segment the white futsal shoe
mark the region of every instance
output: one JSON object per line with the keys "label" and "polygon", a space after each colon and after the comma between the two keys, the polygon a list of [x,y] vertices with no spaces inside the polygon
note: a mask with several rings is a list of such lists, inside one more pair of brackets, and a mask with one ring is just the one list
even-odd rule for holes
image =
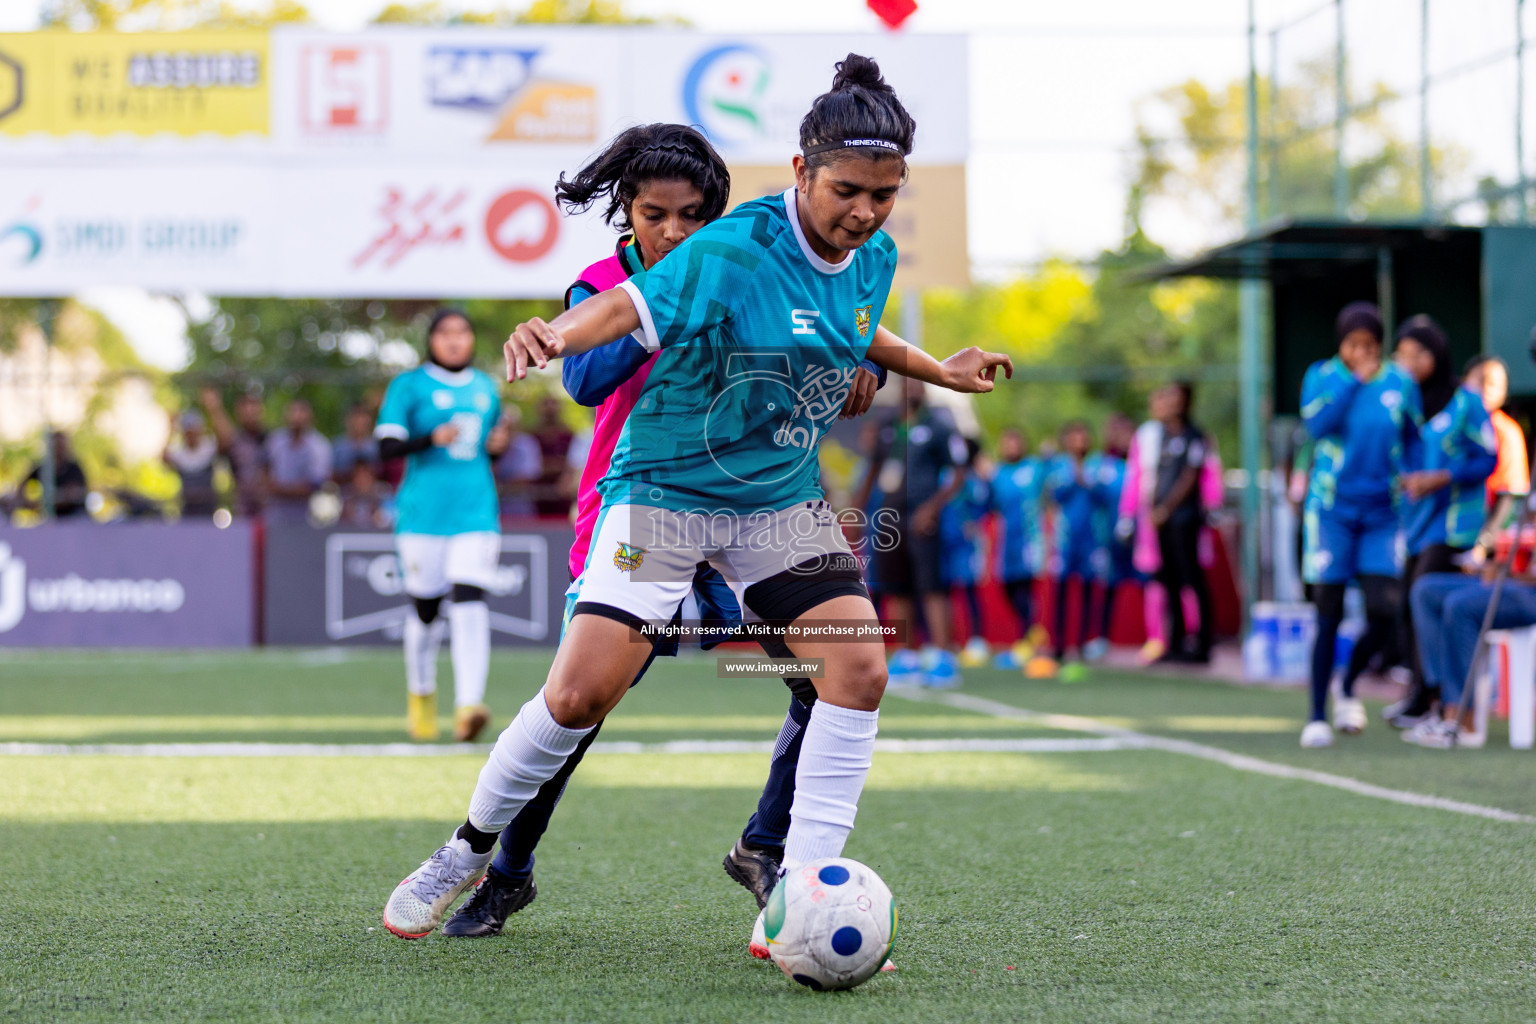
{"label": "white futsal shoe", "polygon": [[1362,701],[1357,698],[1341,697],[1335,699],[1333,719],[1334,728],[1347,735],[1358,735],[1365,730],[1368,717]]}
{"label": "white futsal shoe", "polygon": [[455,834],[394,889],[384,909],[383,924],[394,935],[408,940],[424,937],[434,930],[457,898],[480,880],[492,859],[494,851],[478,854],[471,849],[468,842]]}
{"label": "white futsal shoe", "polygon": [[1323,748],[1333,746],[1333,730],[1326,721],[1311,721],[1303,729],[1300,739],[1300,745],[1304,748]]}

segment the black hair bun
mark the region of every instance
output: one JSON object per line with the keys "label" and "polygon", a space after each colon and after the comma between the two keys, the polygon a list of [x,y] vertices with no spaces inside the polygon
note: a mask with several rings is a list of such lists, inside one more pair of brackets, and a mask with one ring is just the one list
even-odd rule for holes
{"label": "black hair bun", "polygon": [[895,91],[884,80],[877,62],[871,58],[851,53],[835,65],[836,72],[831,88],[832,92],[844,91],[857,86],[872,91],[891,93]]}

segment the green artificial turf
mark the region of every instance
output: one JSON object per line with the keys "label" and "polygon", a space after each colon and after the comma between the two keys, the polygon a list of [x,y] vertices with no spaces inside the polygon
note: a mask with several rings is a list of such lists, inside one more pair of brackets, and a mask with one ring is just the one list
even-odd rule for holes
{"label": "green artificial turf", "polygon": [[[378,919],[389,890],[458,823],[482,758],[9,756],[0,759],[0,1021],[975,1021],[1529,1021],[1536,1003],[1536,827],[1411,807],[1156,749],[1057,753],[878,753],[848,852],[881,872],[901,907],[896,971],[848,993],[809,993],[744,952],[756,906],[718,864],[755,802],[767,760],[762,754],[592,754],[580,770],[538,853],[539,898],[496,939],[398,941]],[[382,654],[273,651],[226,655],[0,655],[0,740],[70,743],[233,740],[379,743],[402,739],[398,661]],[[1102,671],[1071,687],[980,670],[961,691],[1020,707],[1075,714],[1411,790],[1535,812],[1536,756],[1501,747],[1449,754],[1411,749],[1375,723],[1364,737],[1306,755],[1296,747],[1301,694]],[[612,716],[603,739],[771,739],[786,698],[781,686],[720,681],[708,660],[663,665]],[[893,695],[882,714],[882,735],[928,738],[1074,736]],[[502,719],[539,684],[547,654],[497,654],[490,697]]]}

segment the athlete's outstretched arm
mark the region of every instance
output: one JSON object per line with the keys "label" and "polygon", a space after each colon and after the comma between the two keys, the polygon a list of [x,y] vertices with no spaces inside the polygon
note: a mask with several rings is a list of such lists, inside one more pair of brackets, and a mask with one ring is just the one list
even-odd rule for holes
{"label": "athlete's outstretched arm", "polygon": [[986,393],[994,390],[996,369],[1001,366],[1007,378],[1012,376],[1012,359],[1004,354],[986,352],[976,347],[961,350],[941,362],[888,331],[877,330],[866,354],[868,360],[893,372],[960,392]]}
{"label": "athlete's outstretched arm", "polygon": [[619,339],[639,329],[642,324],[632,299],[622,289],[614,288],[603,292],[576,305],[548,323],[539,318],[533,318],[517,327],[504,345],[508,382],[523,379],[530,365],[546,368],[549,359],[584,352]]}

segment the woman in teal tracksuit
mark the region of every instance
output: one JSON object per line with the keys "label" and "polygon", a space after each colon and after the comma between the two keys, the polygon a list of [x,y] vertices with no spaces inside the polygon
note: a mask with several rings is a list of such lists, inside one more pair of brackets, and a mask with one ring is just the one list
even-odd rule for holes
{"label": "woman in teal tracksuit", "polygon": [[[1403,474],[1402,486],[1406,501],[1404,526],[1407,558],[1402,591],[1405,601],[1417,579],[1429,573],[1459,571],[1454,559],[1471,547],[1482,527],[1485,513],[1485,483],[1497,463],[1497,439],[1480,395],[1457,385],[1452,374],[1448,340],[1439,325],[1426,315],[1409,318],[1400,328],[1394,359],[1420,381],[1424,405],[1424,427],[1409,447],[1408,464],[1414,471]],[[1410,696],[1387,709],[1389,721],[1399,727],[1409,727],[1425,717],[1437,695],[1425,686],[1410,608],[1403,608],[1405,651],[1414,674]]]}

